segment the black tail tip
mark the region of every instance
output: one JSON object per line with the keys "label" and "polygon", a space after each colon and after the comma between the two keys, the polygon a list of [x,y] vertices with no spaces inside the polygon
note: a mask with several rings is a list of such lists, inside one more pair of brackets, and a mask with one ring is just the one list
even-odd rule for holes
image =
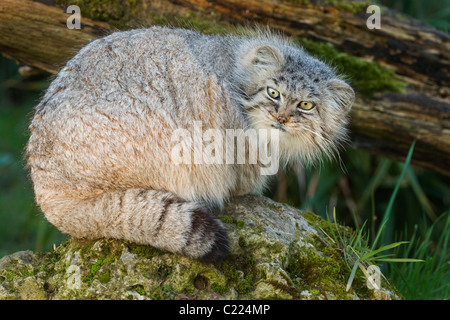
{"label": "black tail tip", "polygon": [[227,256],[229,251],[229,243],[228,236],[225,230],[218,230],[216,233],[215,241],[210,250],[206,254],[199,258],[199,261],[206,263],[210,263],[215,264],[219,263],[224,260]]}

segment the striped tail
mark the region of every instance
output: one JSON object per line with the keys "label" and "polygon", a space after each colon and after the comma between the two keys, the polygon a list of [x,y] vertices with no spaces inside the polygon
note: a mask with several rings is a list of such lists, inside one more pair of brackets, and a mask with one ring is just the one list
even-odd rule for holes
{"label": "striped tail", "polygon": [[109,238],[124,239],[135,243],[149,245],[162,250],[184,255],[208,263],[217,263],[224,259],[228,252],[228,237],[224,226],[221,221],[213,217],[204,206],[198,203],[181,199],[169,192],[137,188],[127,190],[110,192],[96,198],[85,200],[76,200],[58,197],[53,193],[51,197],[37,197],[42,201],[38,201],[48,220],[62,231],[78,238],[95,239],[104,237]]}

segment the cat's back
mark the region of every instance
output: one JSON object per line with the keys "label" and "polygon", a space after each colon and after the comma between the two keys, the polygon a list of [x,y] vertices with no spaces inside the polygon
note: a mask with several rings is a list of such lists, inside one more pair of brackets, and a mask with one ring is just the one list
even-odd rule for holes
{"label": "cat's back", "polygon": [[[211,128],[232,128],[242,126],[242,116],[231,107],[221,79],[215,74],[204,68],[192,49],[194,42],[201,43],[204,36],[194,31],[154,27],[147,29],[119,32],[93,42],[82,49],[60,72],[50,86],[38,107],[30,128],[31,134],[27,148],[28,161],[34,181],[45,180],[68,189],[69,194],[75,189],[86,188],[86,194],[107,189],[149,186],[156,189],[188,190],[185,184],[196,182],[202,186],[207,182],[217,184],[231,168],[217,169],[200,166],[185,171],[171,162],[171,138],[175,129],[184,128],[192,131],[193,125],[201,121],[204,130]],[[219,175],[216,180],[211,178],[215,175]]]}
{"label": "cat's back", "polygon": [[[156,93],[163,94],[162,89],[167,90],[167,82],[169,73],[181,75],[192,72],[193,67],[197,64],[190,52],[187,43],[188,39],[202,37],[199,33],[190,30],[159,27],[148,28],[114,33],[106,37],[96,40],[82,48],[61,70],[50,86],[37,109],[57,107],[63,108],[65,102],[76,96],[78,106],[108,102],[127,95],[135,97],[145,98],[145,94],[155,95]],[[154,105],[145,101],[150,108]],[[165,87],[159,87],[164,83]]]}

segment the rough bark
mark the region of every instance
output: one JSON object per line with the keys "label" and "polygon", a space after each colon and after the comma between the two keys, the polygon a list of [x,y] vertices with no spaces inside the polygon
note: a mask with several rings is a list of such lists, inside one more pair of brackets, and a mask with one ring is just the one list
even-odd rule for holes
{"label": "rough bark", "polygon": [[35,1],[0,0],[0,52],[6,56],[13,58],[22,64],[34,67],[52,73],[56,73],[70,57],[74,55],[81,47],[104,34],[109,25],[100,21],[93,21],[86,18],[82,19],[82,29],[67,29],[66,22],[69,16],[63,7],[49,5]]}
{"label": "rough bark", "polygon": [[83,45],[115,28],[124,28],[171,22],[178,18],[223,26],[259,23],[282,31],[288,35],[332,43],[338,50],[368,61],[375,61],[399,74],[408,85],[404,93],[378,93],[371,97],[359,95],[353,110],[351,128],[354,147],[403,161],[413,140],[417,141],[412,163],[450,175],[450,36],[402,15],[387,11],[382,13],[382,25],[380,30],[369,30],[366,25],[367,13],[365,3],[346,1],[323,1],[319,5],[317,1],[233,0],[151,0],[123,1],[120,10],[108,3],[95,10],[89,7],[83,11],[88,1],[71,1],[71,4],[79,4],[82,10],[82,30],[68,30],[65,24],[69,14],[65,13],[65,6],[58,5],[54,1],[2,0],[0,4],[0,52],[24,64],[53,73]]}

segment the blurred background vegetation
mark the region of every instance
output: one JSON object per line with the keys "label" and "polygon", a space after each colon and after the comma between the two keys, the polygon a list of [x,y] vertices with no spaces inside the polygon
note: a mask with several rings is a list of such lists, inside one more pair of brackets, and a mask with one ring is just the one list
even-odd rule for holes
{"label": "blurred background vegetation", "polygon": [[[384,243],[406,240],[410,241],[408,245],[400,247],[394,252],[395,256],[422,259],[423,263],[390,263],[383,265],[383,272],[391,282],[395,284],[407,299],[450,299],[450,254],[448,249],[450,233],[450,179],[428,170],[410,166],[400,185],[387,226],[383,231]],[[33,106],[37,104],[51,80],[50,74],[24,77],[18,73],[18,67],[14,61],[1,57],[0,62],[0,257],[21,250],[48,251],[54,244],[58,245],[65,237],[46,221],[34,202],[31,183],[24,165],[23,152],[29,133],[27,127],[33,113]],[[315,168],[306,168],[296,165],[287,168],[278,175],[267,195],[275,199],[332,219],[332,212],[335,207],[338,222],[354,227],[364,225],[372,241],[376,234],[403,168],[404,164],[349,148],[341,153],[342,164],[327,162]],[[374,2],[411,15],[446,32],[450,32],[450,0],[381,0]]]}

